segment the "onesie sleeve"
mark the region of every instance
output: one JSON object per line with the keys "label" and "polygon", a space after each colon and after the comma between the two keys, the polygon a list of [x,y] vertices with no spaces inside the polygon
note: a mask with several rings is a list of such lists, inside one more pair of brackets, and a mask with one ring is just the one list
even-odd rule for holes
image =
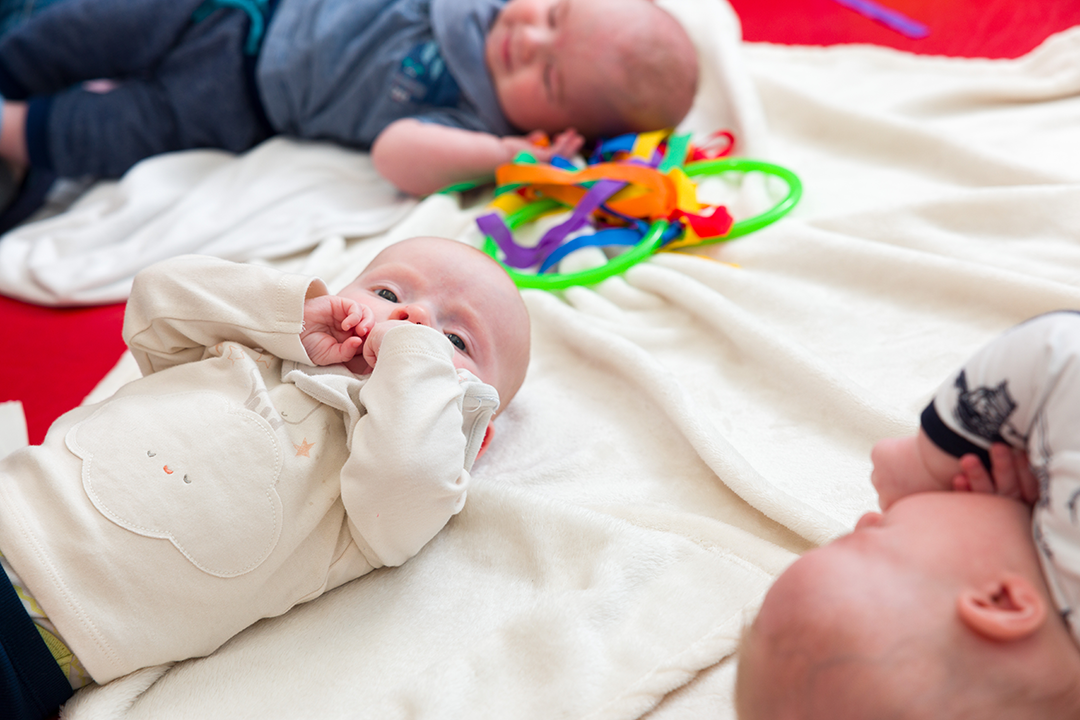
{"label": "onesie sleeve", "polygon": [[1060,449],[1080,446],[1080,312],[1056,312],[1037,317],[1011,329],[977,352],[966,364],[943,383],[921,416],[922,428],[934,443],[953,457],[975,452],[989,469],[988,448],[996,441],[1027,450],[1034,465],[1040,451],[1045,454],[1055,447]]}
{"label": "onesie sleeve", "polygon": [[342,498],[354,539],[373,565],[398,566],[416,554],[463,507],[470,478],[469,471],[488,423],[498,405],[497,391],[472,377],[461,379],[452,362],[452,347],[440,333],[422,325],[396,327],[386,334],[374,372],[359,393],[366,411],[351,432],[349,457],[343,469],[341,481]]}
{"label": "onesie sleeve", "polygon": [[144,376],[181,363],[201,360],[204,349],[225,341],[236,341],[253,348],[260,348],[281,358],[312,364],[300,340],[305,298],[328,294],[321,280],[260,266],[230,262],[211,257],[190,255],[178,257],[153,265],[136,275],[125,313],[123,335]]}

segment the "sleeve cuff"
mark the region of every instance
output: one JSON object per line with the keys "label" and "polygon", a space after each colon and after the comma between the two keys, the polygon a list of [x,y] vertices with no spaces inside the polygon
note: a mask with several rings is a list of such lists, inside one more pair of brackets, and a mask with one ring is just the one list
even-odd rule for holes
{"label": "sleeve cuff", "polygon": [[942,450],[953,457],[959,458],[964,455],[973,453],[978,456],[988,473],[991,472],[990,456],[988,450],[953,431],[941,418],[936,409],[935,404],[932,400],[923,411],[920,420],[922,429],[933,443]]}

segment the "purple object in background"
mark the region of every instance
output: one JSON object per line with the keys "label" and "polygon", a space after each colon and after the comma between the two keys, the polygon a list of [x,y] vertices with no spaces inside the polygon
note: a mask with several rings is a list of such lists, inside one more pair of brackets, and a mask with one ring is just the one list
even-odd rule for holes
{"label": "purple object in background", "polygon": [[912,39],[920,39],[929,35],[929,28],[924,24],[914,20],[895,10],[883,6],[872,0],[833,0],[837,3]]}

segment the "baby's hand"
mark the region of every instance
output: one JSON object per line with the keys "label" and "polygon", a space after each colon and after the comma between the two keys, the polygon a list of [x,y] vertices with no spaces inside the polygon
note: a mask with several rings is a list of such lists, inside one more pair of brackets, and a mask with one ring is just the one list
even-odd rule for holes
{"label": "baby's hand", "polygon": [[960,459],[961,472],[953,478],[953,490],[962,491],[995,494],[1033,504],[1039,499],[1039,483],[1031,470],[1027,454],[1024,450],[1012,447],[1004,443],[994,443],[989,450],[992,473],[988,473],[979,458],[974,454],[963,455]]}
{"label": "baby's hand", "polygon": [[552,141],[548,149],[552,156],[557,155],[566,158],[571,158],[581,150],[584,144],[585,140],[575,129],[571,128],[557,134]]}
{"label": "baby's hand", "polygon": [[374,325],[368,334],[363,347],[363,358],[370,369],[374,369],[381,347],[382,342],[386,334],[391,328],[402,325],[409,325],[409,321],[397,320],[387,320]]}
{"label": "baby's hand", "polygon": [[571,158],[579,152],[584,144],[584,138],[573,129],[568,129],[556,136],[553,140],[549,140],[546,134],[541,131],[535,131],[524,137],[516,136],[508,136],[500,138],[504,144],[515,156],[518,152],[526,151],[542,162],[550,162],[553,157],[557,155],[566,158]]}
{"label": "baby's hand", "polygon": [[352,359],[360,350],[374,323],[372,311],[367,307],[352,300],[332,295],[325,295],[306,300],[304,306],[304,327],[300,334],[300,339],[312,362],[320,366],[346,362]]}

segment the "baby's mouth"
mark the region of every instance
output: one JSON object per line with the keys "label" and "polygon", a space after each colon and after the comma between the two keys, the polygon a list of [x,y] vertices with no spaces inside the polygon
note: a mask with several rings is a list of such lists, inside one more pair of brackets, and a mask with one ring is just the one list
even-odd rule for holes
{"label": "baby's mouth", "polygon": [[512,71],[510,47],[510,32],[505,32],[501,45],[502,62],[505,69],[508,72]]}

